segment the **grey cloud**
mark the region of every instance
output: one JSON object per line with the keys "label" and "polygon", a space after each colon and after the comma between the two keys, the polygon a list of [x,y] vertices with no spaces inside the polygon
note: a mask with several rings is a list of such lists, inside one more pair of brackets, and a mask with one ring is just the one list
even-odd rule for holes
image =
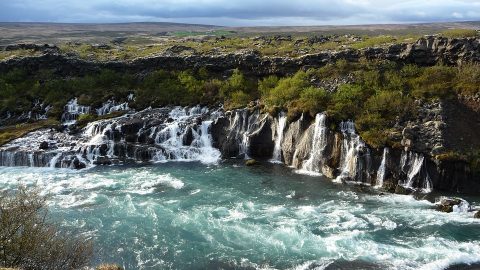
{"label": "grey cloud", "polygon": [[404,0],[341,0],[337,1],[319,0],[206,0],[93,0],[0,0],[0,21],[42,21],[65,22],[101,22],[146,21],[166,21],[196,23],[204,23],[222,25],[289,25],[379,23],[445,21],[466,20],[480,20],[480,1],[454,0],[426,0],[422,1]]}

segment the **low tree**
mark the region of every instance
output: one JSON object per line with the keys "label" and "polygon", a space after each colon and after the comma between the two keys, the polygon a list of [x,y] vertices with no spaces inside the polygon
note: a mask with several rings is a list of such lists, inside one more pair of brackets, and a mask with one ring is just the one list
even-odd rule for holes
{"label": "low tree", "polygon": [[15,191],[4,191],[0,192],[0,267],[10,267],[24,269],[77,269],[86,266],[89,262],[92,255],[92,242],[84,237],[60,230],[49,218],[46,203],[46,198],[40,195],[37,190],[20,187]]}

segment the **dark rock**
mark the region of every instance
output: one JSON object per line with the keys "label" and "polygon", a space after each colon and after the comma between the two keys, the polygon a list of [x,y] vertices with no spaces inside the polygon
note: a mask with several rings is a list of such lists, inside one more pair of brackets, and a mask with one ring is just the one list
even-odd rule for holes
{"label": "dark rock", "polygon": [[75,169],[82,169],[86,168],[86,164],[82,162],[76,157],[75,157],[72,162],[74,170]]}
{"label": "dark rock", "polygon": [[125,122],[121,127],[121,132],[124,134],[135,134],[143,127],[144,123],[144,122],[142,119],[134,118],[126,121]]}
{"label": "dark rock", "polygon": [[193,136],[193,132],[191,127],[188,127],[187,130],[182,139],[183,139],[183,144],[186,145],[191,145],[191,142],[192,144],[194,138]]}
{"label": "dark rock", "polygon": [[409,195],[409,194],[413,193],[413,190],[412,190],[401,185],[397,184],[397,185],[395,189],[395,194],[405,195]]}
{"label": "dark rock", "polygon": [[474,218],[476,218],[480,219],[480,211],[477,211],[474,216]]}
{"label": "dark rock", "polygon": [[41,141],[39,148],[42,150],[47,150],[49,147],[49,143],[45,141],[43,141],[42,143]]}
{"label": "dark rock", "polygon": [[443,212],[450,213],[454,211],[454,206],[460,206],[461,204],[465,204],[469,209],[469,204],[464,199],[458,198],[442,197],[436,204],[436,209]]}
{"label": "dark rock", "polygon": [[105,156],[100,156],[96,158],[93,162],[93,164],[98,165],[111,165],[112,163],[111,159],[109,157]]}

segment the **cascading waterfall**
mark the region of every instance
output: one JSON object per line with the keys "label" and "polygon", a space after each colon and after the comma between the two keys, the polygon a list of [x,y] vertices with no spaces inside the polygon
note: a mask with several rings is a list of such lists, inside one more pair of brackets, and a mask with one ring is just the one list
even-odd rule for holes
{"label": "cascading waterfall", "polygon": [[316,115],[314,126],[314,134],[312,139],[309,157],[306,161],[303,162],[302,166],[301,171],[313,173],[320,173],[321,169],[321,164],[323,160],[323,153],[327,145],[327,133],[328,129],[326,126],[326,116],[323,112]]}
{"label": "cascading waterfall", "polygon": [[278,117],[276,129],[276,135],[275,140],[274,149],[271,161],[275,163],[281,163],[282,161],[282,152],[281,145],[283,138],[284,132],[286,125],[287,116],[286,116],[285,112],[281,112]]}
{"label": "cascading waterfall", "polygon": [[401,158],[401,170],[406,174],[406,178],[403,185],[407,188],[411,189],[420,188],[424,192],[430,192],[433,188],[431,180],[426,167],[426,161],[424,156],[417,153],[403,151]]}
{"label": "cascading waterfall", "polygon": [[229,135],[227,136],[234,139],[238,145],[239,149],[239,156],[243,156],[245,159],[249,159],[250,143],[250,138],[251,134],[255,133],[267,116],[267,115],[264,116],[265,118],[260,119],[260,114],[257,110],[251,113],[249,113],[248,109],[244,109],[240,110],[235,110],[230,117]]}
{"label": "cascading waterfall", "polygon": [[78,104],[77,98],[75,98],[71,100],[65,106],[65,110],[62,116],[62,123],[66,125],[70,125],[75,123],[79,116],[80,115],[84,114],[88,114],[90,111],[90,107],[88,106],[83,106]]}
{"label": "cascading waterfall", "polygon": [[130,110],[128,102],[126,102],[118,104],[114,101],[116,100],[109,100],[103,104],[101,108],[96,109],[97,114],[101,116],[104,115],[119,111],[126,111]]}
{"label": "cascading waterfall", "polygon": [[[211,112],[205,107],[196,106],[189,108],[176,107],[172,109],[167,108],[149,109],[136,113],[89,123],[81,134],[73,135],[46,129],[36,131],[0,147],[0,166],[31,166],[42,167],[83,168],[96,164],[107,165],[129,160],[140,161],[165,161],[170,160],[199,161],[210,164],[215,163],[220,159],[220,151],[212,147],[212,137],[210,133],[210,128],[215,118],[224,113],[220,110]],[[39,146],[48,141],[48,147],[44,148]],[[70,104],[72,106],[69,110],[74,111],[74,105]]]}
{"label": "cascading waterfall", "polygon": [[385,147],[383,153],[381,163],[377,172],[376,187],[382,187],[385,179],[386,169],[386,165],[389,152],[389,148]]}
{"label": "cascading waterfall", "polygon": [[[366,145],[356,133],[353,121],[340,122],[340,129],[343,135],[343,143],[341,149],[341,157],[340,168],[341,172],[336,180],[340,181],[344,180],[360,182],[368,182],[369,178],[370,163],[370,151]],[[367,174],[367,179],[364,179],[363,173]]]}

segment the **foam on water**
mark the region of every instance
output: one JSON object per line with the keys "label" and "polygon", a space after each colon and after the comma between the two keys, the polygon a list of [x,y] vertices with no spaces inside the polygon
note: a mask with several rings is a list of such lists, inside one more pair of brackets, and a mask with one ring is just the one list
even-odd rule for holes
{"label": "foam on water", "polygon": [[[168,163],[145,167],[98,167],[78,172],[64,169],[34,168],[0,168],[0,190],[13,189],[17,184],[36,185],[44,192],[52,195],[49,201],[52,215],[60,219],[63,226],[74,228],[94,237],[97,249],[94,262],[116,262],[128,269],[207,269],[251,267],[257,269],[322,269],[340,263],[347,269],[350,264],[363,263],[376,265],[381,269],[444,269],[452,264],[480,262],[480,221],[473,219],[471,212],[443,213],[434,210],[434,204],[426,201],[418,201],[409,196],[393,195],[371,195],[356,191],[355,186],[334,185],[326,180],[291,174],[279,174],[267,168],[260,170],[223,164],[209,168],[195,163]],[[474,207],[479,201],[472,200]]]}

